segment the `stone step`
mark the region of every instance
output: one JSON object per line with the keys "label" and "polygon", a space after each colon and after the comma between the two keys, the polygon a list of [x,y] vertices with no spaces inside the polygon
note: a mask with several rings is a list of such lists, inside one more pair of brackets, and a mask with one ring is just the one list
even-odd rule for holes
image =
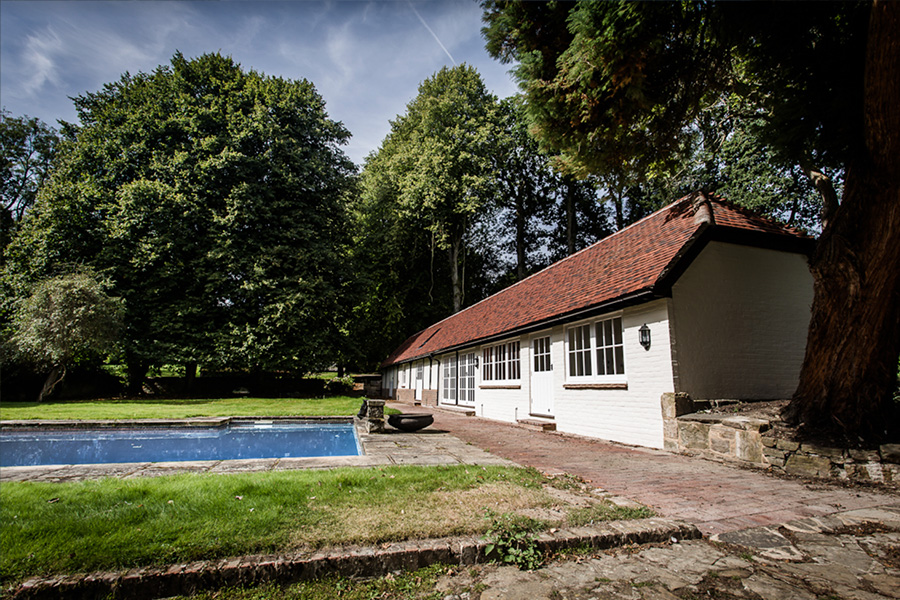
{"label": "stone step", "polygon": [[535,419],[520,419],[516,422],[521,426],[529,429],[541,431],[556,431],[556,423],[553,422]]}
{"label": "stone step", "polygon": [[475,409],[467,407],[458,406],[450,405],[438,405],[437,408],[450,412],[461,414],[468,416],[475,416]]}

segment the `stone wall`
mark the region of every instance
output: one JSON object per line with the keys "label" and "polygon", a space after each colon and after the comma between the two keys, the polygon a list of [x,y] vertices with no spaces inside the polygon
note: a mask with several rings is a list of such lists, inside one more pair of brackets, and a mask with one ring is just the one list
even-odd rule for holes
{"label": "stone wall", "polygon": [[764,435],[761,439],[763,453],[767,464],[773,468],[791,474],[807,476],[846,479],[859,481],[888,482],[900,483],[900,444],[885,444],[876,449],[848,449],[824,447],[813,444],[783,440]]}
{"label": "stone wall", "polygon": [[662,395],[661,405],[664,422],[665,449],[683,454],[700,455],[714,460],[732,461],[794,475],[861,481],[900,483],[900,444],[888,444],[870,450],[833,448],[775,438],[769,420],[738,415],[701,413],[696,411],[709,407],[709,402],[695,402],[685,393],[667,393]]}
{"label": "stone wall", "polygon": [[402,388],[396,390],[396,398],[398,401],[412,404],[415,400],[415,389],[406,389]]}

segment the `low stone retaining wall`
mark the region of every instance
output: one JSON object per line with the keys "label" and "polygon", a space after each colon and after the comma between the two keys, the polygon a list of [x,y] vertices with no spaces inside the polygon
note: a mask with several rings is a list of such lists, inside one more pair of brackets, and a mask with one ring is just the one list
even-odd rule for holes
{"label": "low stone retaining wall", "polygon": [[874,450],[829,448],[811,444],[781,440],[763,435],[761,439],[765,461],[773,468],[791,474],[807,476],[846,479],[860,481],[900,483],[900,444],[885,444]]}
{"label": "low stone retaining wall", "polygon": [[[310,556],[250,556],[222,560],[173,565],[167,568],[150,568],[76,576],[28,580],[16,588],[7,590],[8,597],[16,600],[125,598],[139,600],[189,594],[226,587],[256,585],[265,582],[288,583],[336,574],[347,577],[369,577],[382,576],[398,570],[414,570],[436,563],[464,566],[486,562],[489,558],[486,554],[487,541],[474,537],[460,537],[395,543],[386,548],[367,547],[323,552]],[[692,524],[668,519],[651,518],[631,521],[616,521],[597,526],[566,529],[538,535],[538,546],[544,553],[585,546],[602,549],[627,545],[702,538],[701,532]]]}
{"label": "low stone retaining wall", "polygon": [[887,444],[871,450],[832,448],[806,443],[777,439],[773,434],[769,420],[737,415],[699,413],[694,411],[709,406],[709,402],[695,402],[686,394],[666,393],[661,400],[664,423],[664,442],[666,450],[726,461],[733,461],[794,475],[862,481],[900,483],[900,444]]}

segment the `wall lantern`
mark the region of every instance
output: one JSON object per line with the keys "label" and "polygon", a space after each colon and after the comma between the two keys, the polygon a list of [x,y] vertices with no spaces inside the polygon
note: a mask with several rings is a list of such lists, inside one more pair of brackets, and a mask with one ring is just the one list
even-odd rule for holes
{"label": "wall lantern", "polygon": [[479,366],[479,359],[476,355],[474,358],[474,364],[475,368],[478,368]]}
{"label": "wall lantern", "polygon": [[645,323],[639,330],[639,343],[643,346],[645,350],[649,350],[651,343],[651,334],[650,329]]}

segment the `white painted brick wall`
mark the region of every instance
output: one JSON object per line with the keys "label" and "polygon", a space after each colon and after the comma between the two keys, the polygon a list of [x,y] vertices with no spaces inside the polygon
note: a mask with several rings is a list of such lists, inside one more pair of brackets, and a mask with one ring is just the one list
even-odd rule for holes
{"label": "white painted brick wall", "polygon": [[804,354],[813,293],[812,279],[804,256],[713,241],[702,252],[673,287],[673,320],[678,391],[688,392],[694,399],[777,399],[790,397],[795,391]]}
{"label": "white painted brick wall", "polygon": [[[661,393],[673,391],[668,319],[669,301],[664,299],[625,310],[622,314],[624,332],[625,368],[628,390],[565,389],[564,327],[555,332],[553,348],[557,395],[555,399],[557,430],[629,444],[659,448],[663,448],[663,426],[660,401]],[[651,347],[646,351],[639,343],[639,328],[646,323],[651,331]]]}

